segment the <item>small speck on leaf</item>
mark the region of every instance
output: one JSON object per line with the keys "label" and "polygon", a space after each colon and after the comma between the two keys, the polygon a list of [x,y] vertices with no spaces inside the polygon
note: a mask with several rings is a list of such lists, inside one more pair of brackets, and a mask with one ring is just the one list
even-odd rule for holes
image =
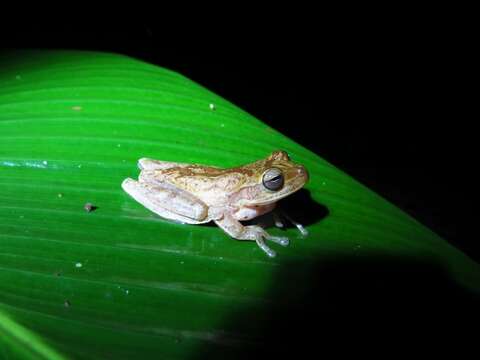
{"label": "small speck on leaf", "polygon": [[75,264],[75,265],[76,268],[80,268],[84,265],[82,263],[78,262]]}
{"label": "small speck on leaf", "polygon": [[91,203],[86,203],[84,206],[84,210],[87,212],[92,212],[96,210],[97,208],[97,206],[96,206]]}
{"label": "small speck on leaf", "polygon": [[67,308],[71,306],[71,304],[69,300],[65,300],[64,302],[64,306]]}
{"label": "small speck on leaf", "polygon": [[71,109],[75,111],[81,111],[83,108],[80,106],[73,106]]}
{"label": "small speck on leaf", "polygon": [[209,104],[209,109],[213,111],[217,110],[216,109],[215,105],[212,103]]}
{"label": "small speck on leaf", "polygon": [[61,193],[59,193],[57,194],[58,198],[62,198],[63,196],[63,194]]}

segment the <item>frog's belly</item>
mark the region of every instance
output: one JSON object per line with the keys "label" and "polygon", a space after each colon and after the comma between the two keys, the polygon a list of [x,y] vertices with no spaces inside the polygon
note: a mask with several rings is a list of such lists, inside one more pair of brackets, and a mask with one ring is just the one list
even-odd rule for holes
{"label": "frog's belly", "polygon": [[233,215],[237,220],[242,221],[250,220],[256,217],[264,214],[274,209],[276,204],[275,203],[267,205],[261,206],[244,207],[235,212]]}

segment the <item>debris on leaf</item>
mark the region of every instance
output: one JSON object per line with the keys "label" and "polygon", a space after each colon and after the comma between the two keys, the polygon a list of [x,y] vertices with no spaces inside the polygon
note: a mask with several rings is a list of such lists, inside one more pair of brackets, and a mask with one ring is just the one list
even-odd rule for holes
{"label": "debris on leaf", "polygon": [[91,212],[96,210],[97,208],[98,207],[94,205],[91,203],[86,203],[84,206],[85,211],[87,212]]}

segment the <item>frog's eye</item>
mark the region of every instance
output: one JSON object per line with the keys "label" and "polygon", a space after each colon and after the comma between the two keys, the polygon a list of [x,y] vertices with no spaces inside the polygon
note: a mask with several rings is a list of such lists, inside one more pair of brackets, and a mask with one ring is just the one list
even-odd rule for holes
{"label": "frog's eye", "polygon": [[280,190],[283,186],[284,182],[284,178],[282,173],[280,169],[275,168],[271,168],[266,171],[263,176],[262,180],[263,186],[269,190],[275,191]]}

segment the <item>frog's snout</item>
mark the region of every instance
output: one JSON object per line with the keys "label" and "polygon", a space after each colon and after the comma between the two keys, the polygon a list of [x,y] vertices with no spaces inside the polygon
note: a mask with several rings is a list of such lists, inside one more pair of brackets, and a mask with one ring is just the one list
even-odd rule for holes
{"label": "frog's snout", "polygon": [[309,178],[309,176],[308,172],[304,166],[303,165],[299,165],[297,168],[298,176],[302,177],[306,180],[304,181],[307,182]]}

